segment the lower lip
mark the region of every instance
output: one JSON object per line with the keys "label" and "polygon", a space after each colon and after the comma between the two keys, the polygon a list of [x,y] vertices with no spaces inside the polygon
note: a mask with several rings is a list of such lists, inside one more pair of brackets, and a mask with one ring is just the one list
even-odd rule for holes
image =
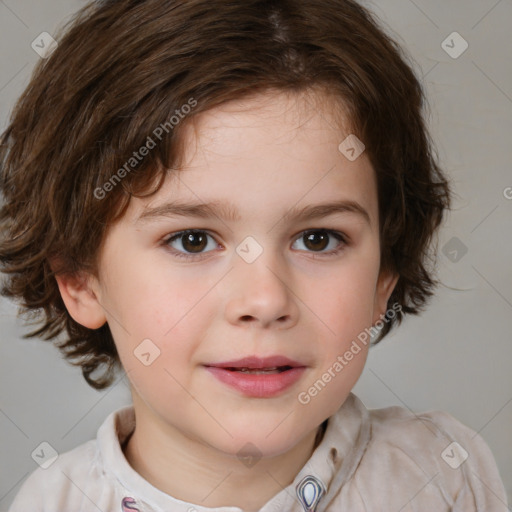
{"label": "lower lip", "polygon": [[296,367],[279,373],[255,374],[232,371],[217,367],[206,367],[207,370],[214,375],[217,379],[247,396],[252,397],[266,398],[275,396],[286,390],[299,380],[306,368],[307,367]]}

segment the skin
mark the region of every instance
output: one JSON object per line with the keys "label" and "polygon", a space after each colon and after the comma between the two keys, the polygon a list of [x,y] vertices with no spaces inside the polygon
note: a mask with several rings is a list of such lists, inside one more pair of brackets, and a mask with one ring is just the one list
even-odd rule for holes
{"label": "skin", "polygon": [[[180,171],[171,175],[155,196],[132,200],[124,217],[110,228],[100,256],[99,276],[83,275],[72,278],[57,277],[60,290],[70,315],[82,325],[95,329],[108,322],[130,383],[136,416],[136,428],[125,450],[126,459],[153,486],[183,501],[209,507],[237,506],[245,510],[257,510],[290,483],[313,453],[315,436],[320,424],[339,409],[362,373],[368,351],[367,345],[306,405],[296,398],[323,375],[364,329],[374,324],[386,310],[388,299],[399,277],[380,270],[379,223],[375,173],[365,153],[351,163],[337,147],[351,133],[347,119],[340,128],[327,97],[271,93],[224,105],[202,114],[187,129],[185,163]],[[264,356],[282,354],[308,366],[298,383],[274,398],[250,398],[218,381],[201,365],[253,355]],[[135,222],[145,207],[152,207],[177,199],[188,202],[230,201],[237,209],[241,219],[234,221],[218,218],[171,217]],[[336,200],[355,200],[369,213],[370,223],[355,213],[337,213],[321,219],[285,220],[283,216],[291,209]],[[198,255],[183,237],[165,245],[169,236],[185,229],[201,229],[209,233]],[[309,244],[304,232],[315,228],[343,232],[349,241],[337,255],[332,253],[341,243],[333,236]],[[254,238],[264,251],[253,263],[247,263],[235,250],[248,235]],[[138,345],[148,337],[160,349],[160,355],[147,367],[133,354]],[[256,446],[263,458],[249,468],[236,455],[248,441]],[[172,251],[193,254],[192,260],[178,258]]]}

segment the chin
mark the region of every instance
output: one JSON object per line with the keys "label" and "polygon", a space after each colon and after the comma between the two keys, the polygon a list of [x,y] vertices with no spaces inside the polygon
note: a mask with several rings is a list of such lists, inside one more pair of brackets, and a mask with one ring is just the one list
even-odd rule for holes
{"label": "chin", "polygon": [[279,456],[289,451],[300,442],[302,438],[308,434],[309,430],[302,432],[292,426],[288,426],[288,428],[281,428],[279,427],[272,432],[272,429],[268,430],[255,429],[253,424],[252,429],[245,429],[238,432],[231,432],[234,437],[223,447],[225,451],[232,455],[241,456],[267,457],[269,458]]}

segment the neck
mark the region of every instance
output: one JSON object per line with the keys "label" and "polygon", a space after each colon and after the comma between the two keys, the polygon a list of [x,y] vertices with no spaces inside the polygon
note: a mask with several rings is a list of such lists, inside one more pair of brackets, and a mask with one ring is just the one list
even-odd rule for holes
{"label": "neck", "polygon": [[314,450],[321,440],[325,430],[326,422],[306,436],[288,452],[272,457],[263,457],[253,465],[248,461],[246,466],[235,456],[221,452],[188,437],[177,430],[173,430],[171,437],[150,422],[141,421],[137,418],[136,428],[123,447],[125,457],[134,470],[155,487],[179,500],[206,507],[219,507],[236,506],[248,512],[258,510],[273,497],[291,483],[310,457]]}

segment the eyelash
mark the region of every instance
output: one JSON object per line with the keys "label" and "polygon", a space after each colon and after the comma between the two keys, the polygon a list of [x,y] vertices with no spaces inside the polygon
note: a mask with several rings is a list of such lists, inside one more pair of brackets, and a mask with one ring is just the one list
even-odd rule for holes
{"label": "eyelash", "polygon": [[[194,234],[203,233],[213,238],[215,237],[207,231],[198,229],[189,229],[171,234],[163,240],[163,244],[173,255],[175,257],[188,260],[196,259],[200,259],[205,255],[213,251],[208,251],[200,253],[187,253],[178,251],[170,246],[170,243],[188,234]],[[326,233],[337,239],[340,244],[338,248],[327,252],[306,251],[312,253],[313,255],[318,254],[322,256],[313,256],[313,258],[320,258],[336,256],[344,250],[348,244],[348,238],[344,233],[323,228],[304,230],[299,236],[294,239],[294,242],[302,237],[306,234],[315,233]]]}

